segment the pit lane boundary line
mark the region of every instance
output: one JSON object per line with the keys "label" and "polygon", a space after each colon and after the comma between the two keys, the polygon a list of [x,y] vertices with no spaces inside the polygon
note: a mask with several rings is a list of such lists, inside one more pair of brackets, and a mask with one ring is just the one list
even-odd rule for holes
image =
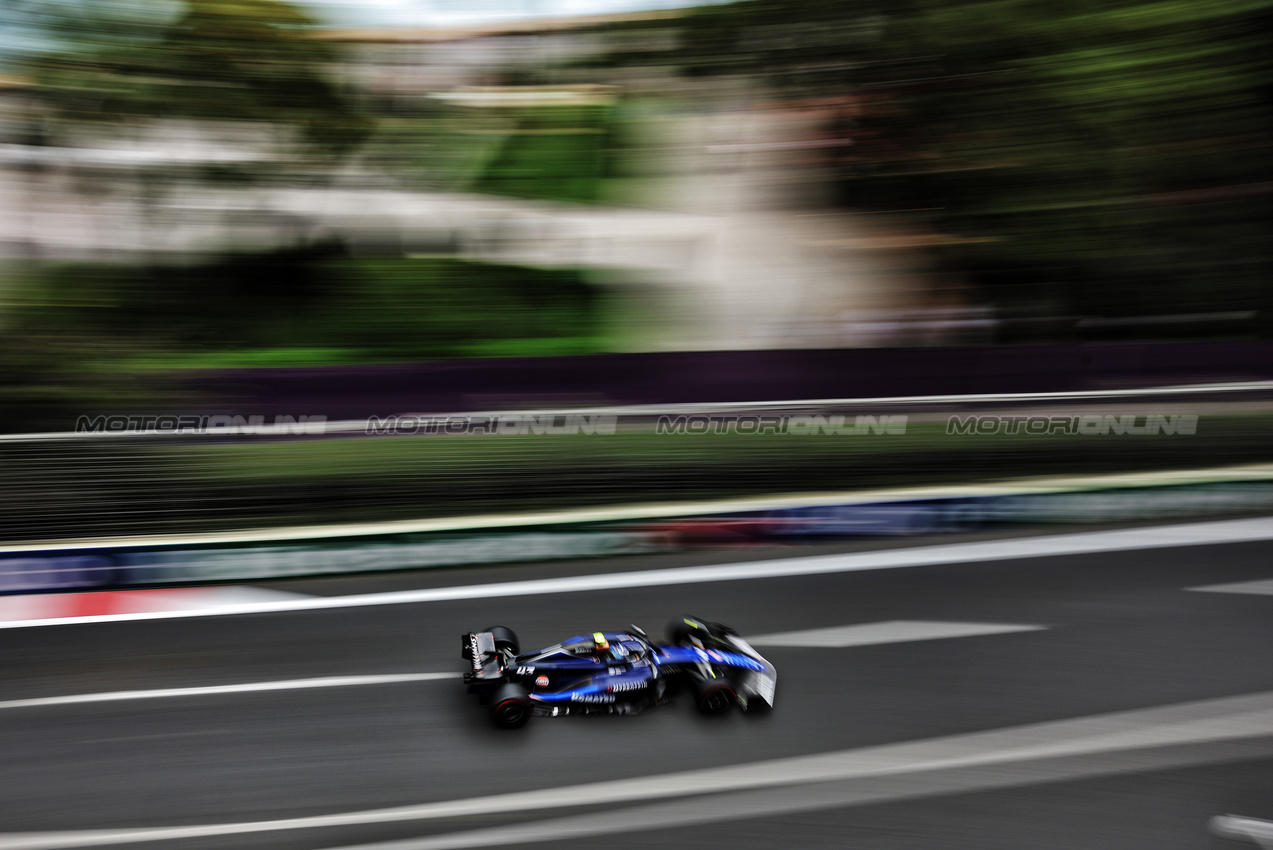
{"label": "pit lane boundary line", "polygon": [[307,689],[393,684],[458,678],[460,673],[435,672],[429,673],[368,675],[327,677],[177,688],[88,693],[4,701],[0,701],[0,710],[163,698],[185,697]]}
{"label": "pit lane boundary line", "polygon": [[18,628],[300,611],[594,591],[829,574],[859,571],[1025,559],[1273,540],[1273,516],[1253,519],[1219,521],[951,544],[713,565],[538,579],[424,589],[232,605],[217,609],[119,614],[66,619],[30,620],[0,623],[0,628]]}
{"label": "pit lane boundary line", "polygon": [[856,505],[978,497],[1042,495],[1127,488],[1146,488],[1265,481],[1273,479],[1273,464],[1246,464],[1220,467],[1078,476],[1058,476],[1001,480],[975,484],[763,496],[693,502],[644,503],[594,508],[390,521],[371,523],[281,527],[256,530],[14,543],[0,545],[0,555],[171,546],[197,546],[243,543],[302,543],[313,540],[419,533],[493,530],[542,526],[668,519],[807,507]]}

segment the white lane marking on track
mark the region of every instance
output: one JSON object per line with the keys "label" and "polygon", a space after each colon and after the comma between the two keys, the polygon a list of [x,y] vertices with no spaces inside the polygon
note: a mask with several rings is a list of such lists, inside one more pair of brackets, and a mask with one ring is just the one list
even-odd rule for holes
{"label": "white lane marking on track", "polygon": [[76,592],[21,594],[0,596],[0,622],[43,621],[73,619],[90,616],[124,615],[161,612],[196,611],[206,613],[225,607],[249,604],[295,601],[311,598],[301,594],[251,587],[196,587],[152,589],[146,588]]}
{"label": "white lane marking on track", "polygon": [[857,571],[1049,557],[1269,540],[1273,539],[1273,517],[1024,538],[774,560],[461,586],[231,606],[213,611],[147,613],[79,618],[73,621],[39,620],[0,624],[0,628],[10,628],[328,609],[605,590],[838,573]]}
{"label": "white lane marking on track", "polygon": [[1001,634],[1045,630],[1045,626],[898,620],[787,632],[747,637],[749,643],[758,646],[825,648],[842,648],[871,645]]}
{"label": "white lane marking on track", "polygon": [[196,729],[171,732],[125,736],[121,736],[80,740],[77,744],[84,745],[145,742],[173,740],[183,738],[213,736],[231,734],[233,730],[226,728],[213,728],[211,729]]}
{"label": "white lane marking on track", "polygon": [[[780,816],[789,824],[797,814],[942,796],[960,795],[1033,785],[1150,772],[1273,756],[1273,739],[1255,741],[1225,742],[1199,747],[1148,749],[1112,757],[1106,754],[1018,762],[1009,767],[997,766],[958,768],[905,775],[756,790],[637,805],[599,813],[570,815],[409,839],[334,848],[328,850],[469,850],[480,847],[523,847],[527,845],[619,834],[665,832],[684,827],[719,824],[738,833],[748,831],[757,818]],[[720,843],[729,833],[715,835]],[[849,842],[853,835],[845,835],[842,842]],[[845,825],[852,831],[852,819]]]}
{"label": "white lane marking on track", "polygon": [[321,688],[375,685],[457,678],[461,674],[445,672],[396,674],[329,677],[179,688],[90,693],[14,700],[0,702],[0,709],[10,709],[134,700],[231,694]]}
{"label": "white lane marking on track", "polygon": [[1273,595],[1273,579],[1222,584],[1187,588],[1188,590],[1202,592],[1265,595]]}
{"label": "white lane marking on track", "polygon": [[266,821],[176,827],[0,834],[0,850],[46,850],[307,829],[478,816],[587,805],[591,806],[783,787],[805,786],[851,779],[901,777],[954,769],[1015,765],[1045,759],[1115,753],[1132,754],[1142,750],[1174,745],[1230,742],[1273,736],[1273,691],[1250,695],[1180,704],[931,739],[629,779],[444,801],[411,806]]}
{"label": "white lane marking on track", "polygon": [[[1045,630],[1045,626],[917,621],[887,621],[874,623],[761,635],[748,639],[752,645],[798,647],[837,648]],[[349,677],[337,677],[167,689],[81,694],[0,702],[0,709],[172,697],[196,696],[312,688],[383,684],[410,681],[424,681],[457,677],[456,673],[428,673]]]}
{"label": "white lane marking on track", "polygon": [[1251,818],[1232,815],[1220,815],[1212,818],[1209,822],[1209,830],[1216,836],[1229,839],[1247,840],[1257,844],[1262,847],[1273,847],[1273,822]]}

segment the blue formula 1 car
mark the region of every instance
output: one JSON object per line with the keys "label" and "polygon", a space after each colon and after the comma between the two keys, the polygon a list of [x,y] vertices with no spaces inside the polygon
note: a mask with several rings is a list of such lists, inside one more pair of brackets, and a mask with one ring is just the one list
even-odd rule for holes
{"label": "blue formula 1 car", "polygon": [[636,714],[668,703],[684,692],[691,692],[700,711],[711,716],[726,713],[736,704],[749,713],[772,708],[776,681],[776,669],[728,626],[690,617],[674,621],[668,629],[669,643],[654,644],[643,630],[632,625],[627,632],[599,632],[573,637],[553,646],[522,654],[516,635],[507,627],[495,626],[462,635],[462,656],[470,665],[463,678],[470,693],[477,694],[490,708],[493,723],[504,728],[522,728],[532,716],[559,716],[577,714]]}

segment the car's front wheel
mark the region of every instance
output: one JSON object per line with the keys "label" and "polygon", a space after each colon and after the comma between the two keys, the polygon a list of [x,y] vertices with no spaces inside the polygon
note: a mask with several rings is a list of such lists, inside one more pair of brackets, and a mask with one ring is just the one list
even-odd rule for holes
{"label": "car's front wheel", "polygon": [[511,683],[501,686],[492,697],[491,717],[494,723],[501,728],[512,729],[520,728],[528,722],[533,713],[533,706],[525,689]]}
{"label": "car's front wheel", "polygon": [[696,703],[700,712],[706,715],[720,715],[726,713],[733,707],[737,700],[737,696],[733,686],[727,679],[707,679],[699,684],[696,696]]}

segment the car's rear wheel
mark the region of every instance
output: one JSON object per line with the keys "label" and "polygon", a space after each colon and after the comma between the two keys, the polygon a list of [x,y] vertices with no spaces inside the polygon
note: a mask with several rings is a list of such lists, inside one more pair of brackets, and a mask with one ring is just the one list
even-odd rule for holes
{"label": "car's rear wheel", "polygon": [[502,650],[507,649],[515,656],[520,653],[520,648],[519,641],[515,633],[509,628],[496,625],[483,630],[491,633],[497,649]]}
{"label": "car's rear wheel", "polygon": [[521,687],[511,684],[505,684],[496,691],[492,699],[491,717],[496,726],[508,729],[516,729],[526,725],[533,713],[533,706],[526,691]]}
{"label": "car's rear wheel", "polygon": [[736,692],[733,686],[727,679],[708,679],[700,683],[697,690],[696,701],[699,711],[706,715],[720,715],[726,713],[733,707],[737,700]]}

